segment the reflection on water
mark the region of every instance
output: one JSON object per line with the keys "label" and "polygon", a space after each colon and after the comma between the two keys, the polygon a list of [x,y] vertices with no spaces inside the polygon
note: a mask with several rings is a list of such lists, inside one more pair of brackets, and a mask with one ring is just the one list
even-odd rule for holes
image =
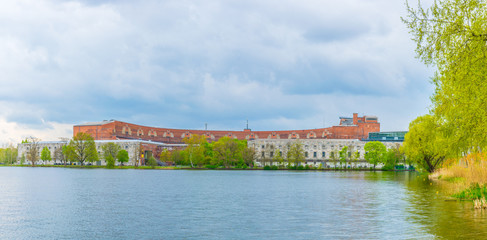
{"label": "reflection on water", "polygon": [[448,197],[437,192],[441,187],[429,181],[426,176],[407,172],[304,172],[282,171],[172,171],[39,168],[14,168],[2,167],[0,171],[0,239],[182,239],[435,239],[481,239],[486,237],[487,223],[484,212],[473,210],[471,202],[458,202],[444,201]]}

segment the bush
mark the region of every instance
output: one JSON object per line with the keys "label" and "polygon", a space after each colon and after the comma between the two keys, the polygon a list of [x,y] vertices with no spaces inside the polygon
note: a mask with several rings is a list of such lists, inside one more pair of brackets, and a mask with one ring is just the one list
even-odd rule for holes
{"label": "bush", "polygon": [[146,164],[148,166],[152,166],[150,167],[155,168],[157,166],[157,162],[153,156],[151,156],[148,160]]}
{"label": "bush", "polygon": [[295,169],[298,170],[304,170],[305,168],[301,165],[300,165]]}
{"label": "bush", "polygon": [[112,155],[108,154],[105,160],[106,162],[106,167],[109,168],[114,168],[115,160]]}
{"label": "bush", "polygon": [[482,186],[477,183],[476,183],[474,184],[473,184],[467,189],[459,193],[453,195],[453,197],[455,197],[461,199],[473,200],[480,199],[487,196],[487,186],[485,185]]}
{"label": "bush", "polygon": [[297,166],[288,165],[287,168],[290,170],[296,170],[297,168]]}
{"label": "bush", "polygon": [[278,170],[278,166],[273,165],[271,168],[273,170]]}
{"label": "bush", "polygon": [[309,165],[305,165],[305,170],[310,170],[311,168]]}
{"label": "bush", "polygon": [[272,170],[271,166],[266,165],[266,167],[265,165],[263,169],[266,170]]}
{"label": "bush", "polygon": [[219,167],[215,165],[214,165],[206,165],[205,168],[210,169],[215,169]]}

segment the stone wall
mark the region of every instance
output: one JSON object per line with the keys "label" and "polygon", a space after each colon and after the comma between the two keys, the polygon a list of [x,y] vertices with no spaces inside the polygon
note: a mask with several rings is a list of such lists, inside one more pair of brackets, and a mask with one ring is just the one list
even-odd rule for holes
{"label": "stone wall", "polygon": [[[305,153],[305,164],[306,164],[318,167],[321,163],[323,167],[334,167],[339,165],[338,157],[338,153],[344,146],[348,146],[353,152],[358,151],[360,155],[357,164],[362,167],[371,167],[364,159],[365,153],[364,147],[367,142],[354,139],[348,139],[344,140],[340,139],[302,139],[298,140],[288,139],[256,139],[248,142],[248,145],[256,150],[257,155],[257,159],[256,161],[258,166],[271,165],[277,165],[276,161],[271,163],[271,159],[275,156],[274,155],[278,148],[285,160],[290,145],[297,141],[302,144],[303,149]],[[403,143],[393,142],[383,142],[387,149],[401,146]],[[336,159],[332,158],[332,154],[336,155]]]}
{"label": "stone wall", "polygon": [[[143,154],[146,151],[150,151],[158,160],[160,152],[164,149],[172,150],[177,149],[184,147],[184,145],[178,144],[168,144],[138,140],[96,140],[95,142],[96,148],[98,152],[99,157],[99,161],[91,164],[96,165],[107,165],[103,157],[103,153],[102,146],[107,143],[112,142],[118,145],[123,149],[127,151],[129,155],[129,162],[123,165],[133,165],[137,162],[139,162],[139,165],[144,164],[144,160],[139,153],[138,149],[141,149]],[[45,141],[38,143],[39,149],[39,161],[35,164],[50,164],[61,163],[59,159],[55,155],[55,151],[68,143],[64,141]],[[23,155],[25,156],[32,145],[31,143],[24,143],[18,145],[18,164]],[[40,160],[41,152],[44,147],[48,147],[51,153],[52,161],[45,162]],[[26,162],[23,164],[31,164],[26,157]]]}

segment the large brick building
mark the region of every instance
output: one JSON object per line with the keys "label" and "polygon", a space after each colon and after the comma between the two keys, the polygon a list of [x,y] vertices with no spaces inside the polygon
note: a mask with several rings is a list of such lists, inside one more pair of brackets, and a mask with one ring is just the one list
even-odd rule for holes
{"label": "large brick building", "polygon": [[322,128],[302,130],[259,131],[253,131],[249,128],[242,131],[220,130],[203,130],[175,129],[143,126],[114,120],[74,125],[73,130],[74,136],[79,132],[89,133],[97,140],[137,139],[157,142],[172,143],[182,143],[184,138],[189,137],[194,134],[203,135],[210,141],[216,141],[220,138],[226,136],[239,139],[255,140],[256,139],[367,139],[369,132],[380,132],[380,124],[376,116],[365,116],[359,117],[357,113],[353,113],[353,117],[340,117],[339,125],[326,128]]}

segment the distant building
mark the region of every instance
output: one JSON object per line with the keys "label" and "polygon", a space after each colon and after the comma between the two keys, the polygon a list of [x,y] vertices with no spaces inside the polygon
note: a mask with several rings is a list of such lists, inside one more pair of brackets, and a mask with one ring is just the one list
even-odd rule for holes
{"label": "distant building", "polygon": [[[140,140],[95,140],[95,144],[99,157],[99,161],[92,163],[94,165],[107,165],[103,157],[103,145],[110,142],[114,143],[120,146],[120,148],[126,150],[129,155],[129,161],[126,165],[135,165],[136,161],[140,165],[144,165],[147,160],[152,156],[159,160],[159,155],[164,148],[170,150],[184,148],[186,144],[169,144]],[[46,147],[50,150],[52,160],[48,162],[44,162],[39,160],[38,164],[50,164],[61,163],[61,162],[56,155],[56,150],[63,148],[61,147],[69,143],[65,141],[44,141],[38,143],[39,158],[43,148]],[[32,145],[31,143],[23,143],[18,145],[18,159],[26,156]]]}
{"label": "distant building", "polygon": [[177,129],[153,127],[139,125],[113,120],[80,124],[73,126],[73,134],[75,135],[79,132],[89,133],[95,140],[112,140],[123,139],[144,140],[156,142],[171,143],[182,143],[184,138],[190,137],[195,134],[206,136],[208,141],[216,141],[220,138],[226,136],[231,138],[252,140],[259,139],[367,139],[370,132],[380,132],[380,124],[377,117],[373,116],[364,116],[360,117],[355,112],[352,117],[340,117],[339,125],[326,128],[322,128],[302,130],[279,130],[253,131],[247,128],[242,131],[222,130],[203,130]]}
{"label": "distant building", "polygon": [[407,131],[391,131],[389,132],[369,132],[368,141],[379,141],[398,142],[403,142]]}
{"label": "distant building", "polygon": [[[358,152],[359,154],[357,161],[352,164],[356,167],[372,167],[365,159],[365,152],[364,147],[367,142],[356,139],[305,139],[301,140],[279,139],[261,139],[257,140],[253,140],[248,142],[249,147],[253,148],[256,152],[256,162],[258,166],[271,165],[278,165],[279,163],[273,160],[275,153],[280,152],[282,157],[286,158],[290,146],[297,141],[299,141],[303,148],[305,156],[305,161],[302,165],[307,165],[319,167],[320,163],[323,167],[336,167],[340,165],[339,158],[339,151],[343,149],[343,147],[347,146],[349,150],[349,159],[351,158],[353,153]],[[403,144],[400,142],[395,142],[389,141],[383,143],[388,149],[393,148],[398,148]],[[348,162],[346,167],[352,167]]]}

